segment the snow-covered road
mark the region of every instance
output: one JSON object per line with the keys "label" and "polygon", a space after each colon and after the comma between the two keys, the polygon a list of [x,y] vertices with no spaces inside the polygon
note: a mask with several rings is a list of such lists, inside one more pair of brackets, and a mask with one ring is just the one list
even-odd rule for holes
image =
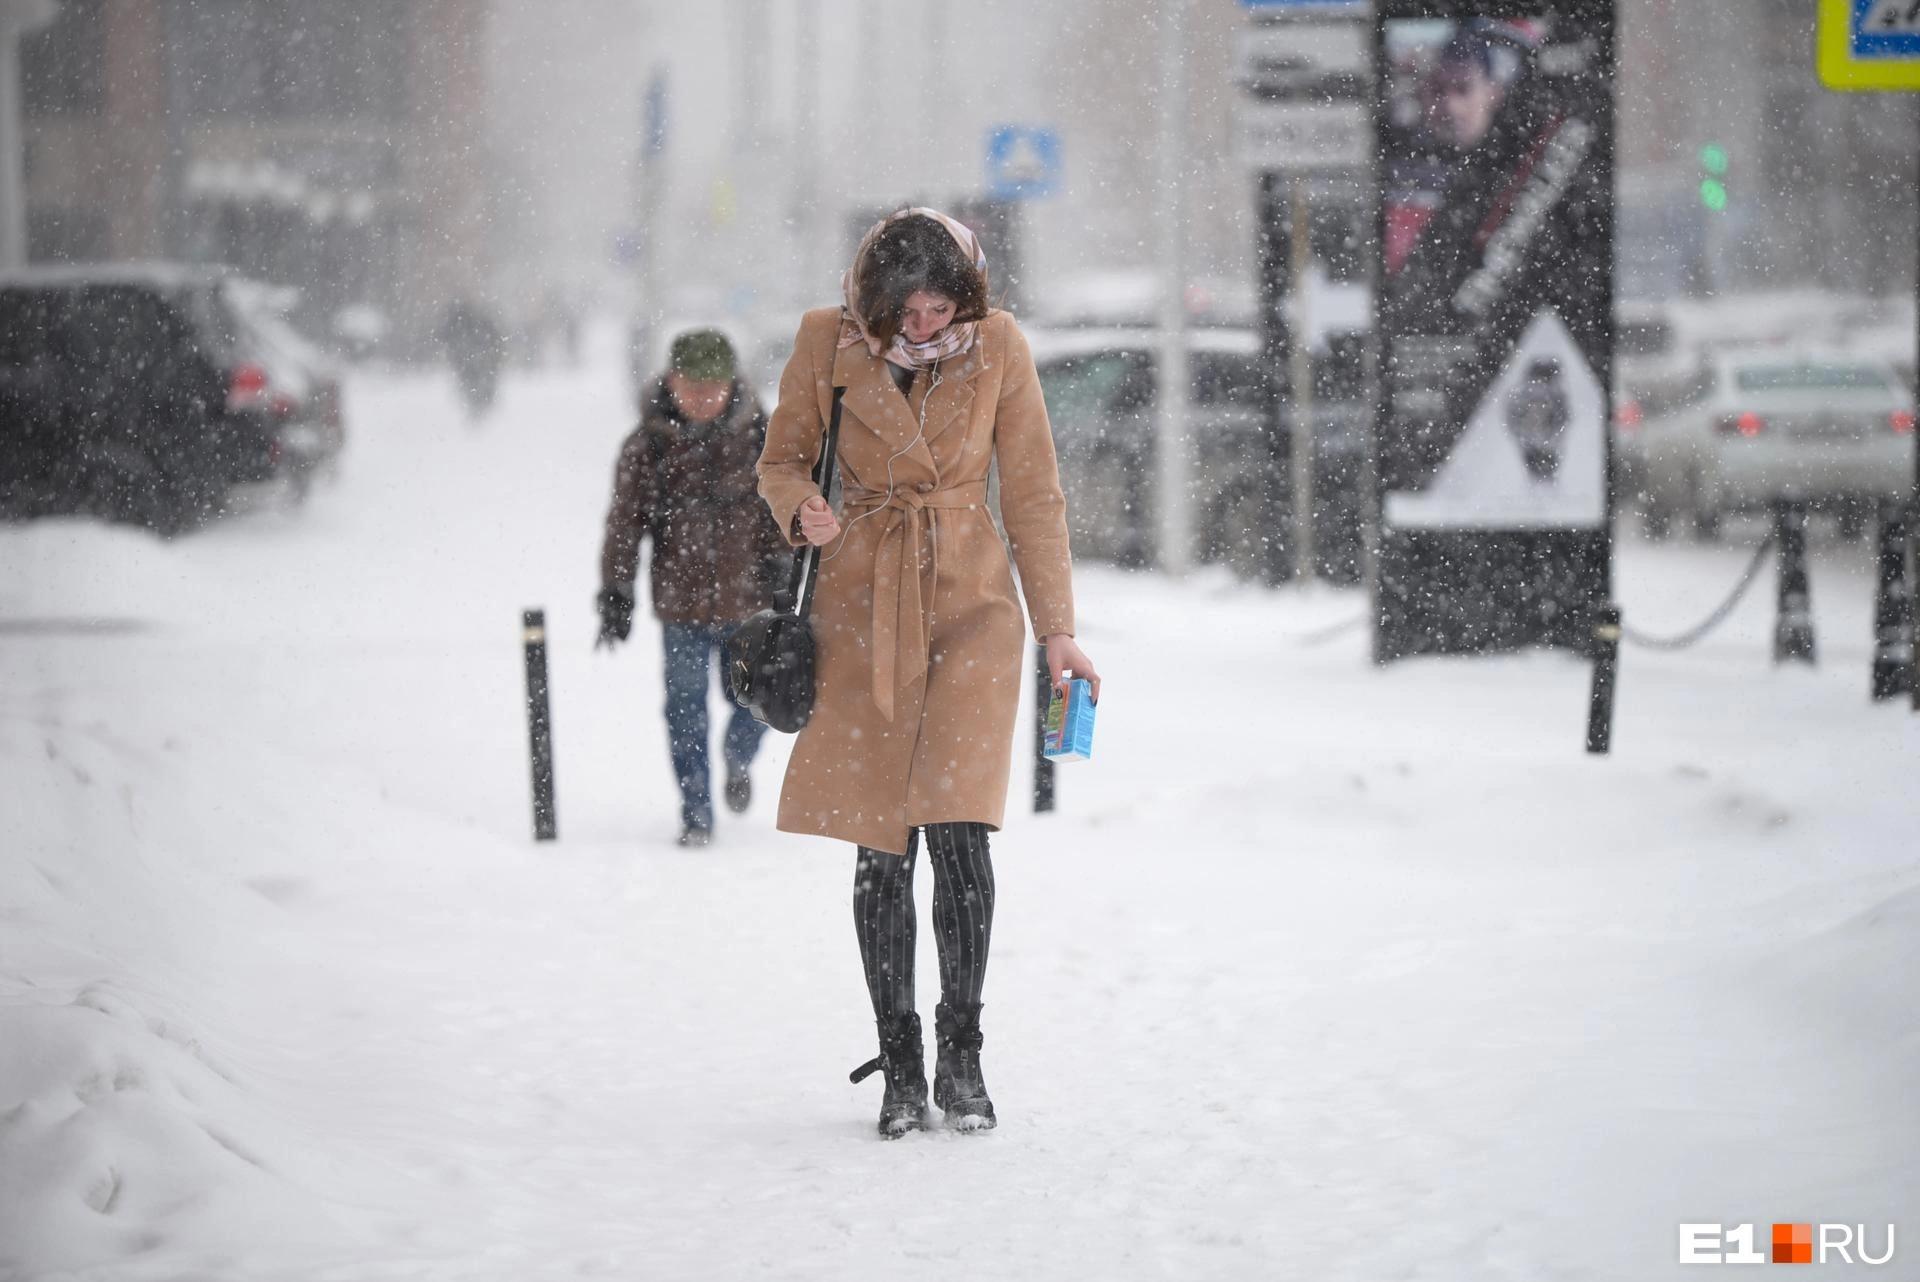
{"label": "snow-covered road", "polygon": [[[702,853],[677,849],[653,630],[613,655],[591,651],[598,530],[626,402],[610,342],[586,371],[510,378],[494,419],[468,428],[443,378],[368,374],[352,385],[345,474],[301,512],[261,511],[175,543],[70,521],[0,531],[0,1278],[1020,1278],[1613,1279],[1674,1274],[1679,1223],[1825,1221],[1919,1230],[1920,716],[1866,701],[1871,581],[1864,547],[1816,548],[1817,670],[1769,667],[1770,579],[1710,642],[1682,655],[1626,654],[1613,756],[1581,753],[1587,669],[1557,655],[1371,667],[1363,631],[1316,635],[1362,608],[1350,592],[1267,593],[1204,574],[1181,584],[1089,567],[1081,577],[1083,640],[1107,679],[1096,761],[1062,768],[1060,814],[1016,817],[995,843],[1001,895],[986,1013],[986,1070],[1003,1123],[990,1137],[872,1138],[878,1086],[845,1082],[874,1040],[849,924],[850,852],[770,828],[785,742],[770,738],[755,808]],[[1726,548],[1620,546],[1619,587],[1632,623],[1671,632],[1706,611],[1742,565],[1739,527]],[[561,842],[530,841],[518,621],[525,605],[549,610]],[[932,1007],[931,932],[923,932],[922,1007]]]}

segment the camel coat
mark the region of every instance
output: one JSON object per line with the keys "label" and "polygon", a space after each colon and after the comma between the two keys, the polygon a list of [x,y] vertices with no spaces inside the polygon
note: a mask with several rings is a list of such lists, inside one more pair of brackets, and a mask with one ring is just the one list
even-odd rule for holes
{"label": "camel coat", "polygon": [[[982,322],[973,348],[941,366],[937,388],[921,372],[905,396],[863,342],[839,349],[840,310],[826,307],[806,313],[784,373],[758,468],[760,489],[778,526],[798,548],[798,508],[819,491],[809,474],[820,454],[835,385],[846,387],[838,452],[842,536],[825,548],[811,615],[817,643],[817,695],[811,718],[796,740],[781,796],[777,827],[904,855],[911,827],[970,820],[998,829],[1003,819],[1026,644],[1008,553],[1018,568],[1035,637],[1074,632],[1069,539],[1050,426],[1028,344],[1010,315],[996,310]],[[987,504],[987,479],[997,463],[1004,541]]]}

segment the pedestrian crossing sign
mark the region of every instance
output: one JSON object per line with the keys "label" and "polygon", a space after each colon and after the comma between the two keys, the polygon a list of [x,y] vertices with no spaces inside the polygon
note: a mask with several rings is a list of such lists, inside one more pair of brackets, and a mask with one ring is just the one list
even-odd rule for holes
{"label": "pedestrian crossing sign", "polygon": [[1920,0],[1819,0],[1816,61],[1819,79],[1828,89],[1861,91],[1920,91]]}
{"label": "pedestrian crossing sign", "polygon": [[1049,196],[1058,189],[1061,176],[1060,139],[1053,129],[1008,124],[989,131],[987,150],[988,193],[997,200],[1019,200]]}

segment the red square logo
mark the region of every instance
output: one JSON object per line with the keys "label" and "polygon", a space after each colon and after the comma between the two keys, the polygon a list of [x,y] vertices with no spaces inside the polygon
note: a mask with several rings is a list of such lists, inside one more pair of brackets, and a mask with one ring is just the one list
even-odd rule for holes
{"label": "red square logo", "polygon": [[1807,1264],[1812,1263],[1812,1224],[1775,1223],[1772,1227],[1772,1263]]}

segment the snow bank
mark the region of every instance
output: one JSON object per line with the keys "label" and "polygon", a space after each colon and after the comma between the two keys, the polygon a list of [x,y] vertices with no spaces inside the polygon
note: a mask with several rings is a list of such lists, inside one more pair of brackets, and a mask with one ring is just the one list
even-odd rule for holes
{"label": "snow bank", "polygon": [[[821,1277],[1618,1278],[1673,1270],[1680,1221],[1894,1220],[1920,1196],[1915,1127],[1920,718],[1865,702],[1870,585],[1861,549],[1816,547],[1819,670],[1772,670],[1762,593],[1698,651],[1625,657],[1613,757],[1580,753],[1587,671],[1559,655],[1372,667],[1350,592],[1265,593],[1207,574],[1182,583],[1089,568],[1080,613],[1107,687],[1094,761],[1060,769],[1060,814],[1012,817],[995,841],[1000,895],[985,1067],[1003,1123],[991,1137],[871,1138],[878,1089],[845,1084],[874,1038],[848,927],[848,852],[770,831],[783,742],[770,742],[754,809],[699,855],[677,850],[652,630],[614,655],[592,652],[596,535],[626,409],[612,359],[580,375],[511,377],[492,420],[464,425],[444,378],[364,377],[351,388],[347,475],[300,514],[265,511],[175,544],[68,522],[0,532],[0,1176],[0,1278]],[[1619,580],[1630,619],[1653,632],[1685,624],[1738,573],[1741,550],[1623,544]],[[529,842],[517,624],[521,606],[548,607],[562,842]],[[932,933],[922,931],[921,996],[932,1007]]]}

